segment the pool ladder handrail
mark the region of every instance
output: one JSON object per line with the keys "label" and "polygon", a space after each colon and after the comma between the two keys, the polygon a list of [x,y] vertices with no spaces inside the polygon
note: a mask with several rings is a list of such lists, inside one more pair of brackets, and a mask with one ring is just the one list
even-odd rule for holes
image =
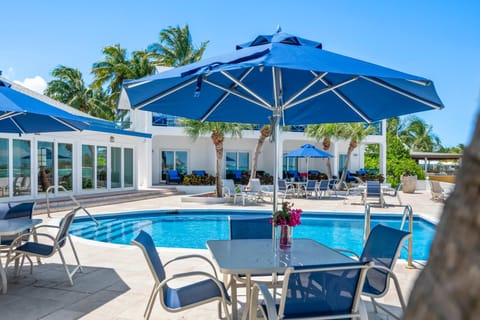
{"label": "pool ladder handrail", "polygon": [[[408,253],[407,268],[414,268],[413,263],[413,208],[409,205],[405,205],[402,215],[402,219],[401,223],[400,230],[404,230],[406,220],[408,219],[408,231],[411,235],[408,240],[408,246],[403,245],[402,247],[406,249]],[[365,204],[365,213],[364,236],[364,245],[367,240],[370,233],[371,225],[371,208],[369,204]]]}
{"label": "pool ladder handrail", "polygon": [[[47,188],[46,193],[46,201],[47,215],[50,219],[51,218],[50,211],[49,196],[50,190],[54,190],[58,193],[59,189],[63,191],[68,192],[68,191],[64,186],[60,185],[52,185]],[[76,207],[77,207],[81,209],[98,225],[100,224],[91,214],[84,206],[82,206],[74,196],[74,195],[70,194],[69,196],[71,200],[75,203]]]}

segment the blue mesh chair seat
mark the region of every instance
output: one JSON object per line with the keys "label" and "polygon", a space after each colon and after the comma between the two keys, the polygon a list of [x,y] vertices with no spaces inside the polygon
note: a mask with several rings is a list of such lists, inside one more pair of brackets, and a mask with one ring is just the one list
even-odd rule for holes
{"label": "blue mesh chair seat", "polygon": [[324,179],[319,181],[317,188],[317,196],[321,198],[322,197],[326,195],[330,191],[329,180]]}
{"label": "blue mesh chair seat", "polygon": [[[399,257],[403,242],[411,236],[411,233],[381,225],[377,225],[372,229],[366,242],[364,248],[360,257],[358,257],[359,261],[372,261],[374,264],[367,273],[364,286],[363,287],[362,294],[370,297],[376,313],[378,307],[394,317],[400,318],[376,302],[374,298],[379,298],[385,296],[389,289],[390,278],[393,280],[402,309],[405,310],[406,305],[402,294],[398,280],[393,270],[397,259]],[[346,252],[356,255],[347,250],[337,250]]]}
{"label": "blue mesh chair seat", "polygon": [[309,196],[318,198],[317,181],[315,180],[307,180],[305,187],[304,186],[305,197],[308,198]]}
{"label": "blue mesh chair seat", "polygon": [[[164,309],[170,312],[178,312],[204,304],[215,301],[219,302],[218,316],[221,317],[221,312],[222,306],[227,319],[230,319],[227,306],[230,302],[230,298],[224,285],[218,278],[213,264],[206,258],[200,255],[193,255],[181,256],[171,260],[164,264],[162,262],[155,247],[153,240],[149,234],[142,230],[131,243],[137,246],[142,250],[155,282],[148,301],[144,315],[146,319],[150,318],[152,309],[158,295],[161,304]],[[205,272],[191,272],[175,274],[168,278],[164,267],[174,262],[192,258],[200,259],[207,262],[212,269],[213,274]],[[199,276],[207,279],[177,288],[170,287],[169,282],[180,278],[199,277]]]}
{"label": "blue mesh chair seat", "polygon": [[203,177],[207,176],[207,175],[205,170],[194,170],[193,169],[192,174],[196,176]]}
{"label": "blue mesh chair seat", "polygon": [[[287,269],[284,276],[282,295],[278,304],[272,297],[267,287],[262,284],[255,284],[252,292],[250,308],[250,318],[255,320],[258,311],[266,319],[330,319],[334,317],[338,319],[348,318],[353,319],[360,319],[364,311],[360,306],[360,296],[366,273],[371,264],[367,262],[354,262],[346,264],[339,264],[295,267]],[[264,303],[259,303],[259,291],[264,299]]]}
{"label": "blue mesh chair seat", "polygon": [[[11,244],[12,248],[11,254],[8,255],[7,263],[12,260],[22,258],[21,264],[23,265],[23,261],[25,257],[29,258],[30,257],[47,258],[52,256],[57,253],[59,254],[70,284],[73,286],[73,275],[78,271],[83,271],[77,254],[69,233],[69,229],[74,219],[76,212],[81,208],[76,208],[65,215],[59,226],[53,225],[41,225],[33,228],[32,232],[17,237]],[[62,250],[67,242],[69,242],[77,263],[77,264],[71,271],[66,263]],[[43,229],[57,229],[57,234],[54,236],[46,232],[38,232]],[[23,238],[30,235],[34,236],[33,241],[28,241],[23,243]],[[31,273],[33,270],[33,265],[31,265]],[[19,274],[19,268],[16,273]]]}

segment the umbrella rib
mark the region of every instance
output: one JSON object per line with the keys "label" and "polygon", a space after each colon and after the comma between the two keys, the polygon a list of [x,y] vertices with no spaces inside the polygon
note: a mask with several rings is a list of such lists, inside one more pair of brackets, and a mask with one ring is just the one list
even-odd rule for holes
{"label": "umbrella rib", "polygon": [[295,102],[291,102],[289,105],[285,104],[284,109],[287,109],[315,98],[319,96],[334,90],[338,88],[346,85],[356,80],[360,77],[356,76],[355,76],[347,80],[332,86],[332,85],[328,86],[325,88],[321,90],[316,93],[302,99]]}
{"label": "umbrella rib", "polygon": [[53,119],[59,122],[63,125],[73,130],[74,131],[81,131],[76,127],[74,126],[69,124],[65,121],[61,119],[54,116],[49,116]]}
{"label": "umbrella rib", "polygon": [[[202,122],[206,120],[223,102],[230,94],[234,94],[233,93],[234,88],[237,86],[235,83],[230,87],[229,91],[225,92],[215,104],[206,112],[204,116],[201,117],[200,121]],[[243,81],[251,72],[255,68],[250,68],[240,77],[240,81]],[[204,80],[207,83],[211,85],[213,84],[210,81]]]}
{"label": "umbrella rib", "polygon": [[214,87],[224,91],[231,94],[239,97],[240,98],[250,102],[257,105],[265,108],[270,109],[270,106],[268,105],[264,105],[260,102],[253,99],[242,94],[238,92],[224,87],[216,83],[212,82],[207,79],[206,79],[202,81]]}
{"label": "umbrella rib", "polygon": [[167,96],[176,92],[177,91],[182,89],[188,86],[197,81],[196,77],[193,78],[188,80],[177,85],[166,91],[160,93],[148,99],[138,103],[133,106],[135,108],[141,108],[147,105],[155,102],[162,99]]}
{"label": "umbrella rib", "polygon": [[21,133],[21,134],[25,134],[26,133],[25,130],[22,129],[22,128],[14,118],[13,116],[11,117],[10,118],[10,119],[12,122],[18,129]]}
{"label": "umbrella rib", "polygon": [[316,83],[326,76],[328,73],[329,72],[325,72],[319,75],[312,71],[312,72],[315,76],[315,78],[306,86],[294,95],[287,101],[286,100],[285,105],[288,105],[297,98],[309,89]]}
{"label": "umbrella rib", "polygon": [[[364,120],[364,121],[368,123],[372,122],[372,119],[371,119],[364,113],[359,109],[347,98],[341,93],[335,89],[331,91],[340,99],[351,109]],[[328,86],[332,85],[325,80],[326,79],[321,79],[322,83],[323,83],[327,86]]]}
{"label": "umbrella rib", "polygon": [[240,87],[246,91],[255,98],[264,104],[264,106],[268,107],[269,108],[271,107],[269,103],[254,92],[249,88],[246,86],[241,82],[232,76],[227,72],[225,71],[221,71],[222,74],[230,80],[235,83]]}
{"label": "umbrella rib", "polygon": [[3,120],[11,118],[18,115],[24,114],[24,112],[19,112],[9,111],[11,112],[7,112],[1,115],[0,116],[0,120]]}
{"label": "umbrella rib", "polygon": [[403,90],[395,86],[388,84],[381,80],[377,78],[372,78],[364,76],[361,76],[362,79],[366,80],[384,88],[406,97],[423,104],[438,110],[442,109],[442,106],[431,102],[425,99],[419,97],[413,94],[406,92]]}

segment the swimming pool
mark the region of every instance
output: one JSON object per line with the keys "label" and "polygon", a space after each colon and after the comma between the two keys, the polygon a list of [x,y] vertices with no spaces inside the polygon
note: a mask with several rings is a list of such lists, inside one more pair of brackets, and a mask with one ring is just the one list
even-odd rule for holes
{"label": "swimming pool", "polygon": [[[95,218],[101,223],[98,227],[89,217],[77,217],[72,225],[70,230],[71,234],[88,239],[105,242],[120,244],[128,244],[142,228],[153,236],[156,246],[161,247],[206,249],[206,240],[215,239],[229,239],[228,215],[270,214],[266,211],[230,211],[222,210],[218,211],[210,210],[160,210],[154,212],[150,211],[115,214],[96,215]],[[363,240],[364,216],[360,214],[305,212],[301,217],[302,224],[294,228],[293,238],[312,238],[331,247],[349,249],[359,254],[362,250]],[[413,226],[413,260],[427,260],[431,243],[435,232],[435,225],[415,215]],[[372,214],[371,227],[380,224],[399,228],[401,223],[401,216],[394,214]],[[401,258],[406,259],[407,255],[406,251],[402,250]]]}

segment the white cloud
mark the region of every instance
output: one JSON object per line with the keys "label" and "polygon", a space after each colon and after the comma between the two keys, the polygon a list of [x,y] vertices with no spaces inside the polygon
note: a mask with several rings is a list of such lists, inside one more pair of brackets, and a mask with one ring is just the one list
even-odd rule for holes
{"label": "white cloud", "polygon": [[23,82],[16,80],[14,82],[24,86],[25,87],[41,94],[43,94],[43,93],[47,86],[47,82],[41,77],[40,76],[36,76],[32,78],[26,78]]}

